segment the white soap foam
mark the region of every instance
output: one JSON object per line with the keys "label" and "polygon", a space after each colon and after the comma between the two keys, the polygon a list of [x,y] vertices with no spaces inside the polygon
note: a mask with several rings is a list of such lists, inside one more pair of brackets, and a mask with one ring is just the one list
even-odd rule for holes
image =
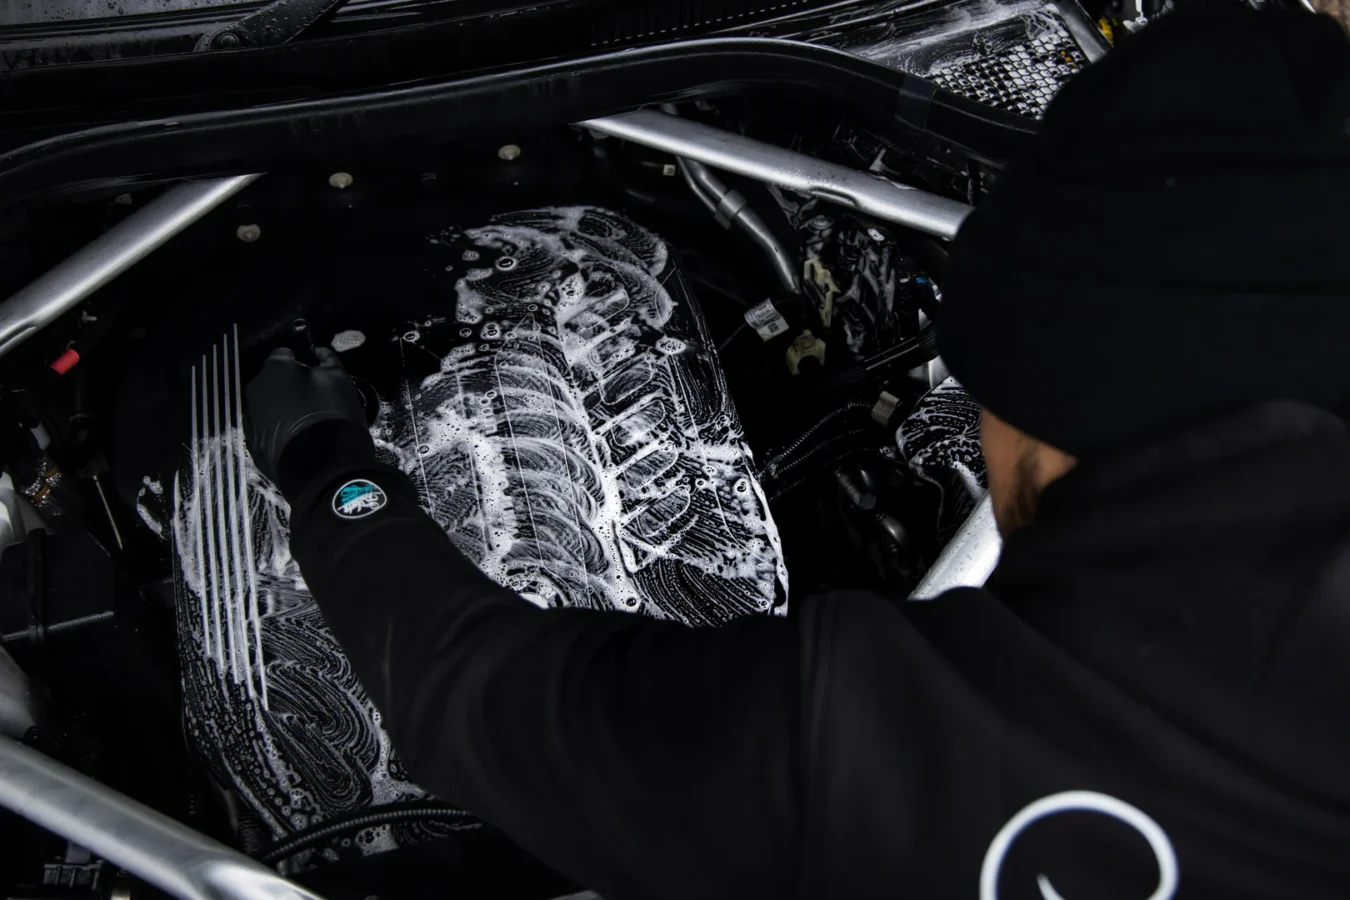
{"label": "white soap foam", "polygon": [[[703,625],[770,609],[787,594],[780,543],[701,317],[676,303],[663,284],[672,272],[663,242],[613,213],[577,208],[518,214],[481,230],[436,236],[431,246],[449,254],[446,301],[456,318],[430,316],[394,334],[399,352],[424,356],[439,346],[439,367],[382,400],[372,432],[379,453],[413,478],[427,510],[483,572],[541,606],[571,605],[631,611]],[[179,614],[188,723],[197,745],[216,757],[246,801],[279,837],[354,810],[425,797],[402,771],[375,709],[322,620],[289,549],[289,508],[242,446],[235,345],[227,340],[214,370],[208,360],[194,372],[192,460],[175,481],[173,528],[181,591]],[[388,828],[360,843],[366,851],[390,848],[398,840]]]}

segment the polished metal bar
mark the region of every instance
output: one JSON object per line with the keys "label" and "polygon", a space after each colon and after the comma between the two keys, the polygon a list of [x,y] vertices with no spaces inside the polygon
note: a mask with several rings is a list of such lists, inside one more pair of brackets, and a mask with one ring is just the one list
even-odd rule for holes
{"label": "polished metal bar", "polygon": [[795,262],[766,224],[739,193],[729,188],[704,165],[694,160],[680,158],[677,162],[692,191],[713,212],[719,223],[728,228],[735,224],[766,253],[782,288],[790,294],[800,294],[798,275],[801,263]]}
{"label": "polished metal bar", "polygon": [[967,204],[892,182],[880,176],[826,161],[703,124],[652,110],[640,111],[581,122],[582,127],[730,172],[845,206],[946,239],[953,238],[971,207]]}
{"label": "polished metal bar", "polygon": [[92,294],[261,176],[252,174],[179,184],[170,188],[0,304],[0,356],[4,355],[51,322],[73,309]]}
{"label": "polished metal bar", "polygon": [[959,587],[982,587],[996,566],[1001,552],[1002,540],[997,528],[990,497],[986,495],[975,508],[962,526],[943,549],[929,571],[909,596],[908,600],[931,600],[948,590]]}
{"label": "polished metal bar", "polygon": [[15,741],[0,738],[0,805],[96,854],[171,895],[186,900],[321,900],[320,896],[289,881],[262,864]]}
{"label": "polished metal bar", "polygon": [[36,723],[32,707],[32,698],[27,677],[4,648],[0,646],[0,734],[7,738],[21,739]]}

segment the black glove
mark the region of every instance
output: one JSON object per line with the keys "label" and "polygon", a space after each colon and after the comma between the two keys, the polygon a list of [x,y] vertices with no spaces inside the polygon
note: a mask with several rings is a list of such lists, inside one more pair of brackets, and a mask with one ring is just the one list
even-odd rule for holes
{"label": "black glove", "polygon": [[247,384],[247,437],[250,454],[262,473],[276,483],[288,500],[294,497],[305,481],[340,462],[358,464],[374,458],[374,448],[366,426],[362,397],[333,350],[325,347],[315,349],[320,364],[313,367],[297,361],[293,351],[282,347],[271,352],[258,375]]}

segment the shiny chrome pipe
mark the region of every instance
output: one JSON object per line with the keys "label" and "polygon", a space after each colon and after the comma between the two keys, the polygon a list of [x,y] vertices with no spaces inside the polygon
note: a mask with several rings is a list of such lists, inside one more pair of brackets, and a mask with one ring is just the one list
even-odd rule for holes
{"label": "shiny chrome pipe", "polygon": [[805,194],[946,239],[954,237],[962,221],[972,208],[967,204],[892,182],[880,176],[832,163],[703,124],[652,110],[640,111],[581,122],[580,126],[729,172]]}
{"label": "shiny chrome pipe", "polygon": [[0,739],[0,805],[44,828],[83,847],[171,895],[186,900],[323,900],[320,896],[285,879],[262,864],[34,750],[7,739]]}
{"label": "shiny chrome pipe", "polygon": [[994,516],[991,498],[986,494],[954,536],[942,550],[931,568],[909,596],[908,600],[931,600],[948,590],[959,587],[982,587],[997,565],[1003,544]]}
{"label": "shiny chrome pipe", "polygon": [[0,736],[8,738],[21,739],[35,724],[35,718],[32,707],[32,698],[27,677],[4,648],[0,646]]}
{"label": "shiny chrome pipe", "polygon": [[0,356],[4,355],[59,317],[73,309],[92,294],[237,193],[260,176],[254,174],[183,183],[170,188],[0,304]]}
{"label": "shiny chrome pipe", "polygon": [[790,294],[800,294],[798,274],[801,265],[791,257],[766,224],[740,192],[729,188],[702,163],[681,157],[677,162],[686,181],[694,193],[713,213],[719,224],[728,229],[735,225],[748,235],[767,255],[781,286]]}

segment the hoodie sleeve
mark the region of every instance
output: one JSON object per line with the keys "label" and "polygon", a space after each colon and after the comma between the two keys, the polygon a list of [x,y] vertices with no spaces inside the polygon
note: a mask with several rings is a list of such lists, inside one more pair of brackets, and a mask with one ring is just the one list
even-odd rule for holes
{"label": "hoodie sleeve", "polygon": [[801,650],[795,626],[784,618],[755,617],[714,629],[698,629],[615,611],[539,608],[485,577],[421,508],[410,480],[359,452],[336,460],[321,447],[300,447],[295,454],[313,456],[312,477],[292,487],[292,550],[319,608],[380,712],[397,751],[416,781],[442,799],[465,806],[562,874],[609,897],[790,896],[797,874],[798,763]]}

